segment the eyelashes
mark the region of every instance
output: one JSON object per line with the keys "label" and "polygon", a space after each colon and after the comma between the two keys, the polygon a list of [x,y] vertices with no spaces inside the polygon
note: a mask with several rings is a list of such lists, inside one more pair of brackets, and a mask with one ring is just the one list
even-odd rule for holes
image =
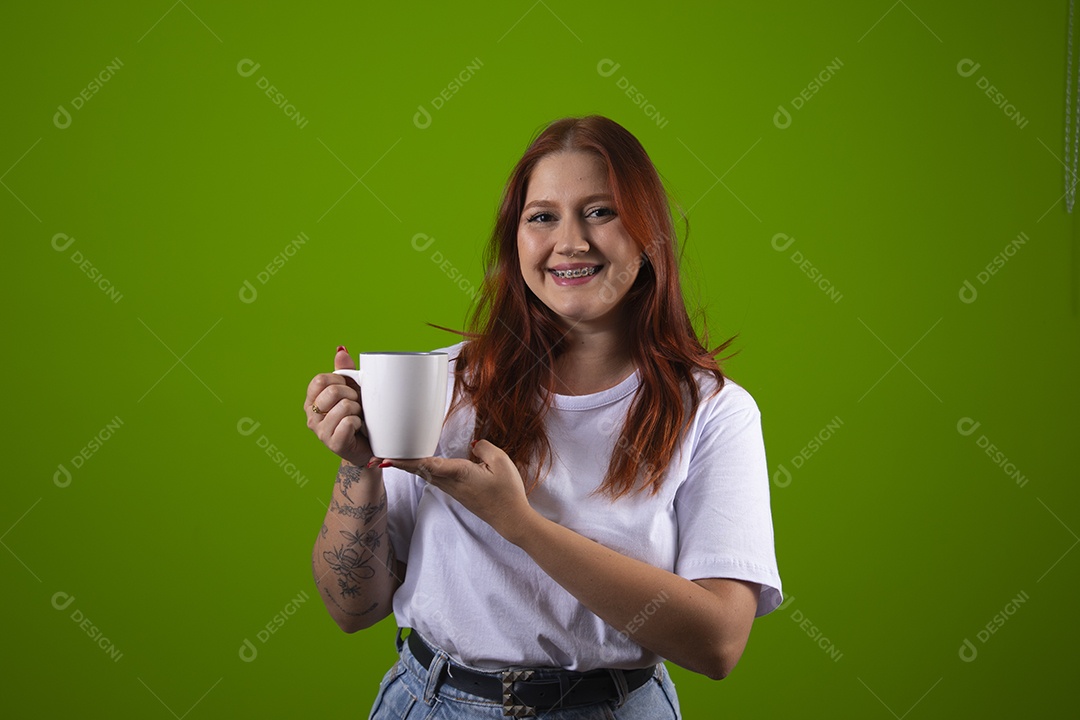
{"label": "eyelashes", "polygon": [[[540,211],[526,218],[526,223],[544,223],[549,222],[554,219],[554,215],[546,211]],[[614,209],[607,207],[598,207],[586,213],[585,217],[600,217],[615,216],[616,213]]]}

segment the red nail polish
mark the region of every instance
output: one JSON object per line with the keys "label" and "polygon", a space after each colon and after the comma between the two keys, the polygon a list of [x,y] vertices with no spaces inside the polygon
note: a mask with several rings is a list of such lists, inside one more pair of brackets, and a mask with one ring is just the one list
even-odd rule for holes
{"label": "red nail polish", "polygon": [[380,468],[392,467],[392,463],[388,461],[385,461],[378,466]]}
{"label": "red nail polish", "polygon": [[473,447],[476,445],[479,440],[473,440],[470,445]]}
{"label": "red nail polish", "polygon": [[366,464],[366,468],[370,469],[371,468],[375,465],[375,458],[373,458]]}
{"label": "red nail polish", "polygon": [[337,347],[337,352],[343,351],[347,351],[346,347],[343,345],[341,345]]}

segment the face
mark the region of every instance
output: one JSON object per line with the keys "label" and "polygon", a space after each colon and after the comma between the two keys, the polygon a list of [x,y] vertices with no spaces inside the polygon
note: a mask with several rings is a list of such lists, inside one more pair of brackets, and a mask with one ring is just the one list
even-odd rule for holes
{"label": "face", "polygon": [[526,199],[518,229],[517,244],[522,276],[532,292],[570,328],[617,324],[620,320],[619,306],[637,276],[641,261],[641,251],[626,232],[616,211],[604,160],[594,154],[578,151],[564,151],[545,156],[535,166],[528,182]]}

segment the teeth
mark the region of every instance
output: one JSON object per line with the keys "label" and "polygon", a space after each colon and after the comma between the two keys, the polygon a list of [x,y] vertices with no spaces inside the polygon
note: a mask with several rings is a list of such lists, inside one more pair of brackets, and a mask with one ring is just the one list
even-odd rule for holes
{"label": "teeth", "polygon": [[594,275],[599,270],[599,266],[594,266],[587,268],[582,268],[570,270],[552,270],[553,274],[561,278],[576,278]]}

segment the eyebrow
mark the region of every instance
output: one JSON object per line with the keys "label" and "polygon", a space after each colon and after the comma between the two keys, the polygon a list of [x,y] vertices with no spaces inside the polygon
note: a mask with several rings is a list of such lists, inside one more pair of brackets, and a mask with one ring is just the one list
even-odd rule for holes
{"label": "eyebrow", "polygon": [[[604,200],[613,201],[613,197],[611,194],[603,193],[590,195],[584,198],[582,204],[587,204],[599,200]],[[557,204],[549,199],[537,199],[528,203],[523,207],[522,212],[533,206],[552,206]]]}

